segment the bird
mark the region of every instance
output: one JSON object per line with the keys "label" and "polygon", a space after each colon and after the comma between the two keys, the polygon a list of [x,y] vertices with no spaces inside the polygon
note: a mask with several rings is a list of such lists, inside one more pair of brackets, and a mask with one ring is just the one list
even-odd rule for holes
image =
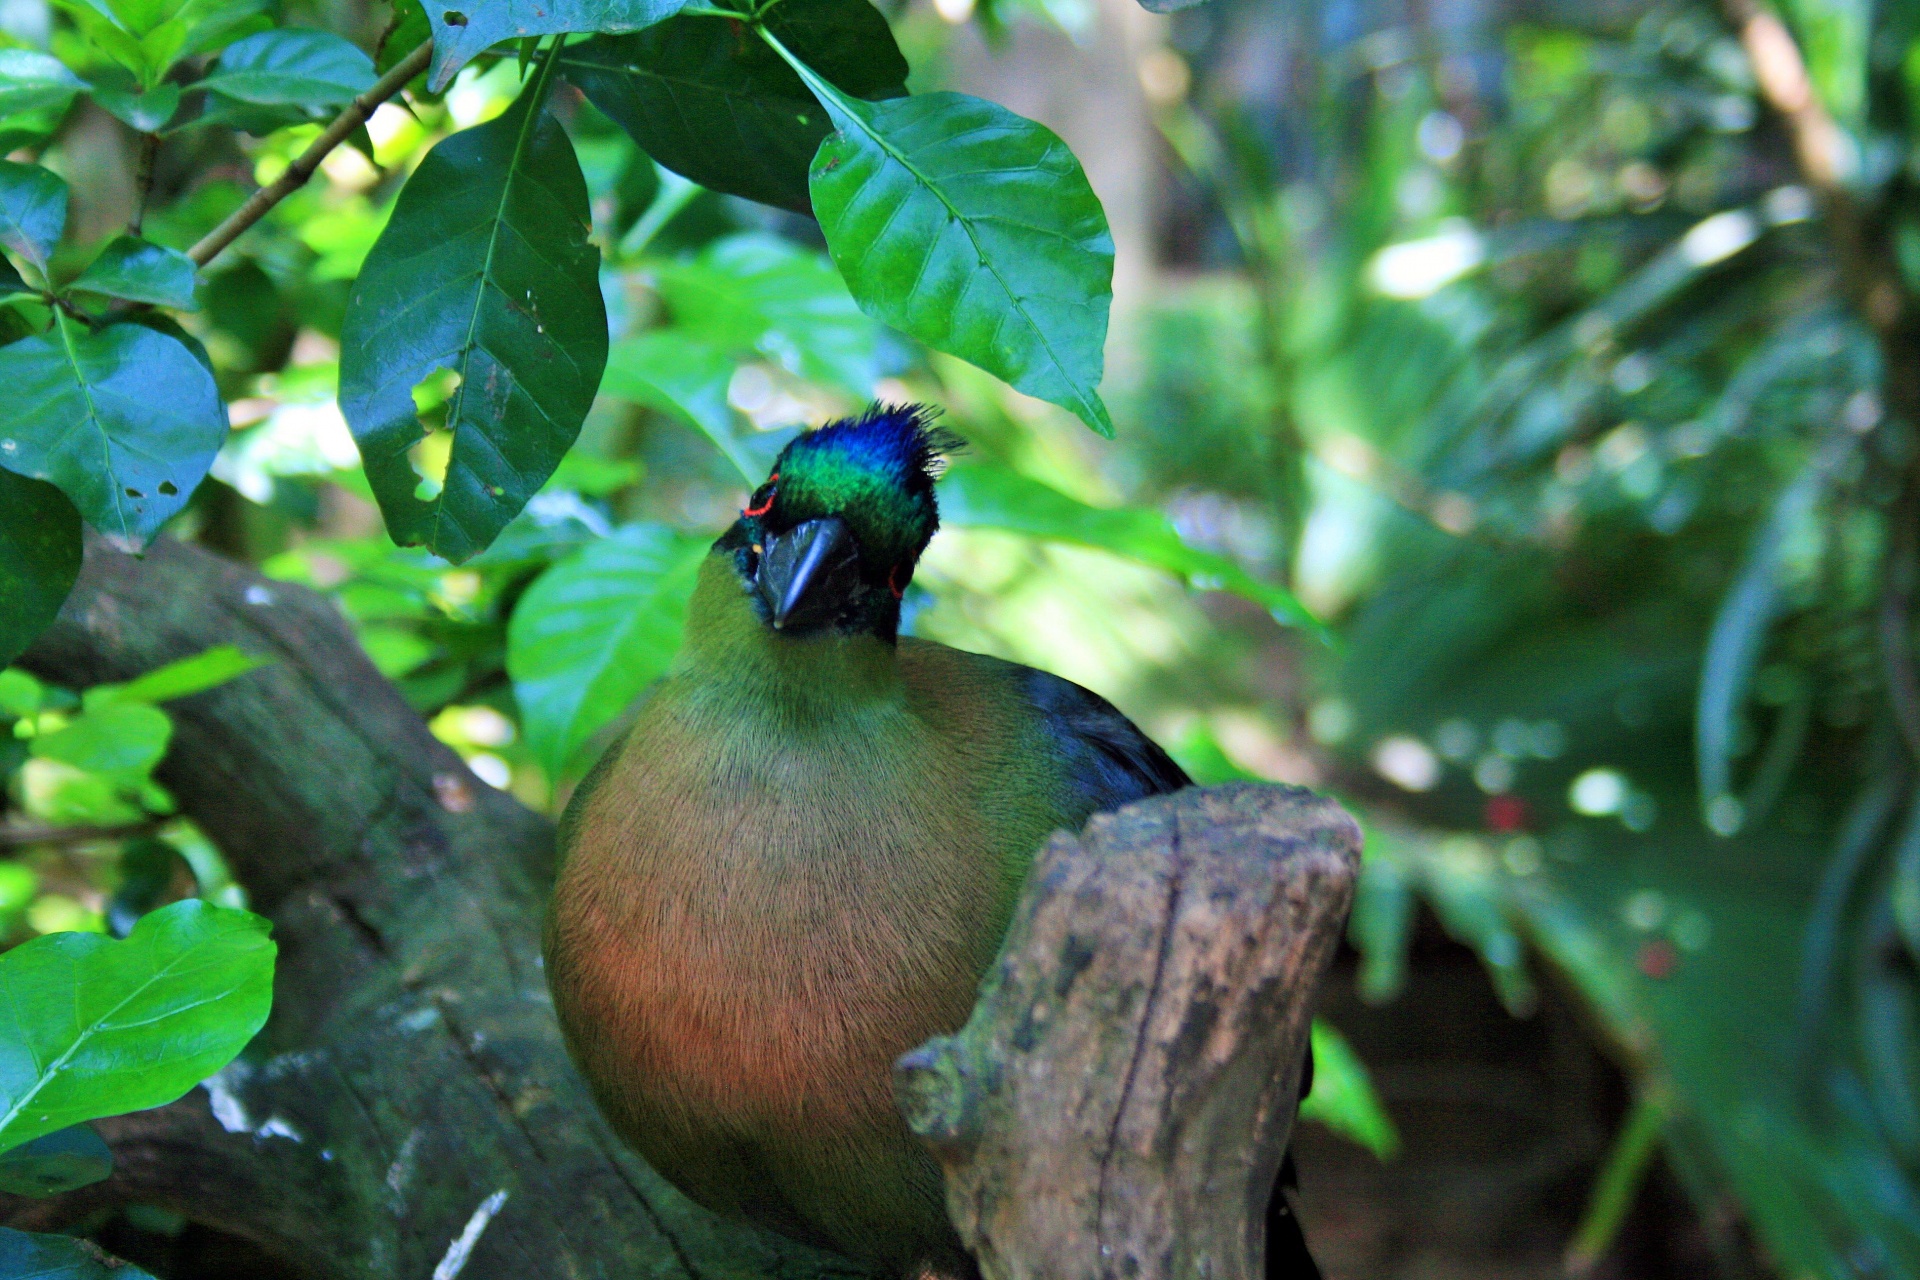
{"label": "bird", "polygon": [[[1191,784],[1172,758],[1102,697],[1048,672],[899,634],[903,594],[939,524],[935,481],[960,443],[924,405],[881,405],[794,437],[699,568],[679,652],[622,735],[578,785],[559,822],[560,867],[548,915],[543,957],[563,1035],[604,1116],[657,1171],[702,1206],[906,1276],[978,1276],[947,1216],[940,1170],[894,1108],[891,1068],[898,1055],[967,1021],[980,980],[998,951],[1031,860],[1054,830],[1078,832],[1093,814]],[[1318,1278],[1283,1185],[1269,1213],[1269,1275],[1277,1280]]]}

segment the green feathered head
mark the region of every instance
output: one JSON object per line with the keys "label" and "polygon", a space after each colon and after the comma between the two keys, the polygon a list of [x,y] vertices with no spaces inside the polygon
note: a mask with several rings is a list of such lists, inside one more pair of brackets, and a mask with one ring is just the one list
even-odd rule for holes
{"label": "green feathered head", "polygon": [[899,600],[939,523],[934,484],[947,456],[962,446],[958,437],[930,425],[935,411],[925,406],[876,405],[858,417],[838,421],[798,436],[781,452],[767,481],[754,492],[740,519],[715,548],[734,554],[737,573],[761,606],[765,622],[787,634],[799,635],[827,628],[874,631],[890,640],[898,626]]}

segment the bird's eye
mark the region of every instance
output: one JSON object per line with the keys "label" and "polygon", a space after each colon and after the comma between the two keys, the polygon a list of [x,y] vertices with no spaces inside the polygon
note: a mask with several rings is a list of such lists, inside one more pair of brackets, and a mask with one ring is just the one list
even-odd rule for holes
{"label": "bird's eye", "polygon": [[779,473],[775,472],[764,486],[755,493],[753,503],[742,510],[742,515],[748,517],[762,517],[771,510],[777,491]]}

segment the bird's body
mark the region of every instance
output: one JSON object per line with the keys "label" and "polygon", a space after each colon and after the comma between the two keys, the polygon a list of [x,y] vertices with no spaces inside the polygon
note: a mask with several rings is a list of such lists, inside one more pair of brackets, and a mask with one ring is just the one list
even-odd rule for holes
{"label": "bird's body", "polygon": [[548,977],[570,1047],[613,1125],[667,1178],[707,1207],[910,1274],[928,1265],[944,1276],[973,1271],[945,1212],[940,1172],[894,1110],[890,1067],[900,1053],[963,1024],[1001,939],[1033,855],[1054,830],[1077,831],[1093,813],[1187,784],[1176,764],[1105,701],[1069,682],[1023,666],[895,635],[901,589],[933,529],[931,442],[919,413],[895,411],[801,437],[701,569],[682,651],[631,726],[578,789],[561,826],[563,862],[547,930]]}
{"label": "bird's body", "polygon": [[1136,782],[1127,795],[1056,747],[1047,704],[1083,699],[1090,715],[1106,705],[1044,673],[926,642],[829,633],[793,640],[760,627],[719,560],[708,563],[691,608],[687,648],[569,818],[567,865],[555,899],[550,976],[577,1055],[618,1127],[662,1173],[707,1206],[903,1268],[954,1248],[936,1167],[893,1110],[890,1064],[901,1052],[964,1023],[1032,856],[1050,833],[1162,786]]}

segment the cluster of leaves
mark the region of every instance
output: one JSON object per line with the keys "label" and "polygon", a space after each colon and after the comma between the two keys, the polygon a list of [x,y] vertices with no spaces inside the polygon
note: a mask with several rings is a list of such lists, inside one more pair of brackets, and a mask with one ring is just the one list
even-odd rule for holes
{"label": "cluster of leaves", "polygon": [[[41,845],[47,869],[61,873],[52,851],[80,835],[89,860],[112,867],[113,895],[92,930],[79,903],[60,894],[37,895],[32,862],[0,862],[0,932],[13,935],[32,913],[46,929],[0,955],[0,987],[9,993],[0,1029],[0,1191],[45,1197],[99,1181],[111,1173],[112,1155],[86,1121],[169,1103],[231,1061],[264,1024],[271,1002],[274,953],[267,921],[247,911],[213,849],[188,826],[159,827],[174,804],[151,773],[166,751],[173,724],[160,704],[218,685],[259,665],[238,651],[222,647],[153,671],[124,684],[95,686],[81,697],[41,684],[17,669],[0,670],[0,710],[24,759],[11,762],[16,801],[30,824],[8,827],[8,835]],[[0,1230],[0,1258],[11,1274],[90,1275],[104,1265],[77,1241]],[[120,941],[100,936],[101,923]]]}
{"label": "cluster of leaves", "polygon": [[[1620,24],[1512,29],[1481,52],[1500,80],[1463,78],[1433,32],[1391,27],[1329,54],[1285,123],[1314,139],[1291,172],[1276,174],[1264,142],[1276,125],[1229,96],[1165,109],[1167,136],[1223,210],[1253,288],[1228,307],[1205,297],[1159,321],[1218,334],[1167,350],[1144,381],[1149,405],[1182,402],[1215,374],[1191,350],[1259,348],[1242,334],[1271,325],[1265,381],[1309,452],[1312,499],[1292,561],[1303,598],[1338,617],[1345,649],[1318,662],[1319,696],[1296,730],[1317,746],[1375,825],[1353,926],[1367,995],[1397,993],[1416,900],[1479,954],[1510,1009],[1532,1007],[1532,965],[1546,962],[1582,991],[1643,1093],[1576,1251],[1602,1248],[1630,1200],[1618,1188],[1659,1147],[1704,1208],[1742,1204],[1773,1264],[1790,1275],[1904,1275],[1920,1266],[1920,1052],[1914,767],[1913,627],[1916,305],[1913,169],[1920,34],[1902,11],[1804,1],[1785,7],[1814,89],[1812,126],[1769,98],[1719,5],[1658,4]],[[1215,417],[1213,429],[1148,436],[1145,473],[1179,473],[1230,502],[1258,501],[1264,441]],[[1840,180],[1825,188],[1797,130],[1823,125]],[[1235,9],[1239,37],[1260,21],[1312,26],[1305,12]]]}

